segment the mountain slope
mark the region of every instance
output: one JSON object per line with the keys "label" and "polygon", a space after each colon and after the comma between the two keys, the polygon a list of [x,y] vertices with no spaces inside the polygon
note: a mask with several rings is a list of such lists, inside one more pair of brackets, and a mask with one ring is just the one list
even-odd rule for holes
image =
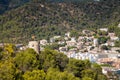
{"label": "mountain slope", "polygon": [[83,29],[84,28],[94,28],[105,27],[112,23],[118,23],[120,20],[120,4],[119,6],[120,2],[119,0],[105,0],[98,2],[89,2],[83,3],[85,2],[75,3],[45,3],[32,2],[20,7],[7,12],[0,16],[0,29],[1,31],[0,38],[2,42],[2,38],[5,42],[16,42],[16,43],[25,41],[25,42],[31,39],[31,36],[35,35],[36,37],[36,39],[47,38],[47,39],[52,36],[55,35],[62,35],[66,32],[74,29],[79,30]]}
{"label": "mountain slope", "polygon": [[4,13],[6,11],[20,6],[30,1],[31,0],[0,0],[0,14]]}

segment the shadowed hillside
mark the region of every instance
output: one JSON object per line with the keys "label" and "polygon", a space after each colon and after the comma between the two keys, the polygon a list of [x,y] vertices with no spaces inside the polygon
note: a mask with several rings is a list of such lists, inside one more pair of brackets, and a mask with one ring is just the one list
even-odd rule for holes
{"label": "shadowed hillside", "polygon": [[8,10],[16,8],[26,3],[27,2],[31,1],[29,0],[0,0],[0,14],[1,14]]}

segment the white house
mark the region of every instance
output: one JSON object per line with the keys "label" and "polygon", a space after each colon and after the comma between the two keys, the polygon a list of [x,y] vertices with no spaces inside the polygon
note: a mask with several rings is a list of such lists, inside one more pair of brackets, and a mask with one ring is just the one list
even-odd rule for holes
{"label": "white house", "polygon": [[66,53],[67,57],[71,58],[75,58],[75,53],[77,52],[73,51],[70,51]]}
{"label": "white house", "polygon": [[119,40],[119,37],[115,37],[117,36],[113,37],[111,37],[109,38],[113,41]]}
{"label": "white house", "polygon": [[91,61],[92,62],[96,62],[98,58],[98,54],[86,53],[79,53],[81,52],[77,53],[76,52],[75,57],[76,59],[85,60],[87,59]]}
{"label": "white house", "polygon": [[83,34],[87,34],[91,32],[90,30],[83,30],[82,32]]}
{"label": "white house", "polygon": [[78,42],[76,47],[79,49],[82,49],[83,47],[83,42]]}
{"label": "white house", "polygon": [[52,38],[56,39],[62,37],[60,36],[55,36]]}
{"label": "white house", "polygon": [[80,36],[79,35],[78,42],[79,42],[83,41],[85,38],[86,37]]}
{"label": "white house", "polygon": [[59,41],[58,44],[64,44],[66,42],[64,41]]}
{"label": "white house", "polygon": [[102,73],[105,75],[107,75],[108,71],[112,71],[112,67],[102,67]]}
{"label": "white house", "polygon": [[44,40],[40,40],[40,44],[43,45],[47,45],[48,41],[47,43],[47,40],[43,39]]}
{"label": "white house", "polygon": [[114,37],[115,35],[115,33],[108,33],[109,38],[110,37]]}
{"label": "white house", "polygon": [[76,46],[77,43],[74,41],[66,41],[68,47],[69,46]]}
{"label": "white house", "polygon": [[108,28],[101,28],[98,30],[108,32]]}
{"label": "white house", "polygon": [[70,38],[70,32],[66,32],[68,33],[65,33],[65,36],[69,38]]}
{"label": "white house", "polygon": [[115,36],[115,33],[108,33],[108,35],[112,41],[119,40],[119,37]]}
{"label": "white house", "polygon": [[107,41],[107,44],[110,46],[115,46],[115,42],[113,41]]}
{"label": "white house", "polygon": [[71,41],[76,42],[76,40],[74,36],[73,38],[72,36]]}
{"label": "white house", "polygon": [[119,29],[120,27],[120,22],[118,25]]}
{"label": "white house", "polygon": [[54,38],[50,38],[50,43],[54,43],[55,41],[55,39]]}
{"label": "white house", "polygon": [[67,47],[59,47],[59,51],[62,52],[63,52],[67,51]]}

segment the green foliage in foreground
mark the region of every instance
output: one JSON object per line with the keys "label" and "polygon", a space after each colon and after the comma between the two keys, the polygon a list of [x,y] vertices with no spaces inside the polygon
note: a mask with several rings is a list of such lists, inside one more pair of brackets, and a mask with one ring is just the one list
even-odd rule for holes
{"label": "green foliage in foreground", "polygon": [[15,56],[11,55],[11,52],[4,51],[6,50],[4,49],[13,50],[15,49],[11,49],[14,45],[11,45],[12,47],[6,46],[4,47],[6,48],[1,48],[0,53],[1,58],[0,59],[0,79],[3,80],[102,80],[108,80],[105,78],[107,77],[103,75],[101,71],[101,67],[97,64],[92,64],[87,60],[80,60],[66,58],[68,57],[62,53],[52,50],[45,49],[47,50],[45,50],[40,52],[40,54],[38,54],[32,49],[28,49],[24,51],[12,51],[12,52],[14,55]]}

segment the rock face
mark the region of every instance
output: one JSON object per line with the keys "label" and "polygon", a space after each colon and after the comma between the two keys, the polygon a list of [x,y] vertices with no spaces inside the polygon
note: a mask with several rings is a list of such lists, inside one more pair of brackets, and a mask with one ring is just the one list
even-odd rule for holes
{"label": "rock face", "polygon": [[38,41],[30,41],[28,45],[28,48],[32,48],[33,49],[39,54],[40,50],[39,44],[40,45]]}

